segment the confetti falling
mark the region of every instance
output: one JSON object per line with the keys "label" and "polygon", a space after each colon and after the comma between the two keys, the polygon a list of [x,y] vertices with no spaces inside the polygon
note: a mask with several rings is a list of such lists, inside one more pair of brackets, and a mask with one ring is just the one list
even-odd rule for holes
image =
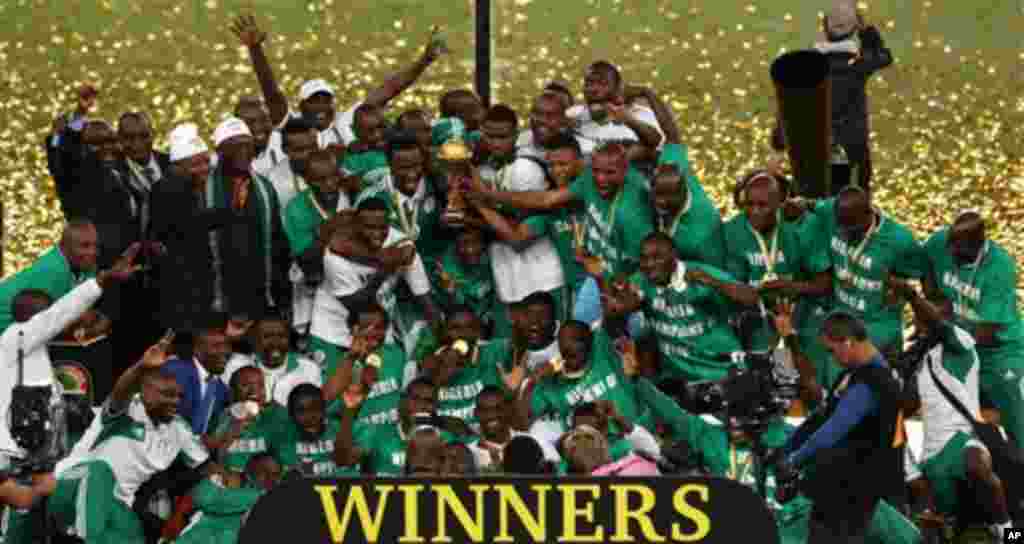
{"label": "confetti falling", "polygon": [[[259,93],[246,53],[227,29],[232,15],[252,11],[269,34],[268,54],[285,94],[294,99],[302,80],[323,76],[336,84],[340,108],[352,103],[389,73],[414,59],[434,23],[445,27],[453,54],[434,65],[415,87],[392,102],[393,111],[420,106],[436,112],[437,97],[448,88],[469,86],[472,79],[472,2],[321,2],[116,0],[102,2],[21,0],[1,5],[0,61],[4,62],[0,170],[6,210],[5,270],[8,274],[27,265],[59,236],[61,218],[42,143],[56,114],[73,108],[73,89],[83,80],[96,81],[101,89],[98,116],[112,120],[127,109],[142,108],[152,115],[161,149],[169,129],[179,122],[195,121],[206,135],[242,94]],[[734,213],[729,191],[737,176],[769,157],[768,135],[774,121],[775,99],[767,68],[777,53],[809,46],[818,37],[821,2],[803,0],[781,3],[740,0],[711,3],[665,0],[648,3],[600,0],[565,3],[524,0],[500,0],[496,4],[494,93],[525,117],[531,97],[550,79],[566,79],[579,94],[583,68],[594,59],[609,58],[621,66],[627,82],[653,86],[675,110],[700,178],[728,214]],[[987,35],[1021,26],[1024,16],[1012,3],[958,13],[947,3],[860,2],[867,19],[879,28],[896,58],[895,65],[876,76],[869,87],[877,194],[881,207],[923,236],[951,220],[958,210],[979,207],[991,222],[991,235],[1021,261],[1024,241],[1018,226],[1024,218],[1024,47],[983,41]]]}

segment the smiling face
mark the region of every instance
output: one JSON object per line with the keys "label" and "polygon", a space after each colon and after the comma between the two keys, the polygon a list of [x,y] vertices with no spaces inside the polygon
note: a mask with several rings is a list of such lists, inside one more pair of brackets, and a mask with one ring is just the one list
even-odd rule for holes
{"label": "smiling face", "polygon": [[324,403],[320,397],[312,395],[304,395],[296,401],[292,416],[294,422],[307,439],[312,439],[320,437],[323,433],[325,428],[325,422]]}
{"label": "smiling face", "polygon": [[305,175],[305,179],[308,184],[316,189],[320,194],[331,198],[340,192],[342,180],[341,175],[337,167],[336,162],[328,157],[313,158],[307,165]]}
{"label": "smiling face", "polygon": [[383,144],[385,140],[385,124],[383,114],[375,108],[359,111],[355,118],[354,128],[359,141],[373,147],[377,147]]}
{"label": "smiling face", "polygon": [[262,320],[255,327],[255,335],[254,348],[261,356],[266,366],[272,368],[278,368],[286,362],[289,345],[290,332],[286,323],[278,320]]}
{"label": "smiling face", "polygon": [[367,348],[371,352],[382,346],[387,336],[389,325],[388,316],[378,309],[364,311],[360,314],[356,323],[360,336],[367,340]]}
{"label": "smiling face", "polygon": [[481,143],[492,155],[499,157],[509,157],[515,154],[515,144],[517,137],[517,128],[514,123],[495,121],[483,121]]}
{"label": "smiling face", "polygon": [[262,105],[248,104],[241,107],[236,110],[236,116],[244,121],[252,134],[257,152],[260,152],[265,149],[268,143],[272,128],[272,124],[268,113]]}
{"label": "smiling face", "polygon": [[769,232],[776,227],[778,209],[781,205],[781,194],[777,183],[774,179],[767,177],[757,177],[746,187],[746,197],[744,201],[744,212],[752,227],[759,232]]}
{"label": "smiling face", "polygon": [[858,243],[864,239],[873,224],[875,217],[868,198],[864,193],[850,192],[841,195],[837,200],[835,211],[838,229],[841,237],[849,243]]}
{"label": "smiling face", "polygon": [[642,246],[639,265],[641,272],[654,284],[660,286],[668,285],[677,266],[674,248],[665,240],[656,238],[646,240]]}
{"label": "smiling face", "polygon": [[475,410],[475,414],[479,422],[481,432],[485,439],[495,442],[502,442],[509,437],[509,427],[506,418],[506,407],[504,399],[500,394],[491,394],[483,393],[478,396]]}
{"label": "smiling face", "polygon": [[561,132],[568,128],[569,121],[565,114],[564,102],[554,95],[549,93],[540,96],[534,103],[530,118],[530,127],[535,144],[545,147]]}
{"label": "smiling face", "polygon": [[386,210],[359,210],[358,215],[361,235],[372,250],[377,250],[382,248],[387,238],[389,230],[388,216]]}
{"label": "smiling face", "polygon": [[141,399],[147,414],[154,423],[158,424],[169,423],[177,414],[177,407],[182,394],[181,387],[173,375],[162,373],[158,370],[147,373],[144,377],[141,392]]}
{"label": "smiling face", "polygon": [[285,153],[288,157],[290,166],[295,174],[304,175],[308,164],[308,159],[312,153],[318,149],[318,140],[317,133],[313,130],[298,132],[287,132],[283,134],[284,139],[283,146]]}
{"label": "smiling face", "polygon": [[578,155],[574,149],[568,148],[562,148],[549,151],[546,156],[552,174],[559,186],[565,186],[582,173],[584,168],[584,163],[582,157]]}
{"label": "smiling face", "polygon": [[235,380],[235,387],[232,393],[234,402],[252,401],[262,406],[266,404],[266,390],[263,372],[256,368],[248,367],[238,370],[238,374]]}
{"label": "smiling face", "polygon": [[687,195],[687,187],[682,181],[680,176],[677,172],[664,171],[658,173],[653,180],[651,195],[652,204],[655,211],[660,217],[673,217],[683,208]]}

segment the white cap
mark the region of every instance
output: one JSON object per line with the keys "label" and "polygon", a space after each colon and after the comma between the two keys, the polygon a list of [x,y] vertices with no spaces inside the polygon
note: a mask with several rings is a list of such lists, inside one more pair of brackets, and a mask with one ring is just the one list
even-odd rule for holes
{"label": "white cap", "polygon": [[335,96],[335,92],[332,86],[322,79],[315,79],[304,82],[300,89],[300,100],[304,101],[305,100],[320,92],[326,93],[333,97]]}
{"label": "white cap", "polygon": [[185,123],[174,128],[169,135],[170,149],[170,154],[169,161],[176,162],[208,151],[209,149],[206,143],[200,138],[198,126],[193,123]]}
{"label": "white cap", "polygon": [[220,123],[216,128],[214,132],[214,138],[215,146],[220,146],[224,141],[237,136],[251,136],[251,132],[245,122],[235,117],[229,117]]}

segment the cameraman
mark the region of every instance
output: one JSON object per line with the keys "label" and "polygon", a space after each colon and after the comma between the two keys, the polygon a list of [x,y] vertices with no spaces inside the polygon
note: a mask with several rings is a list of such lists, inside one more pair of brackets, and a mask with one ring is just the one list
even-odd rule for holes
{"label": "cameraman", "polygon": [[915,315],[915,329],[926,337],[937,337],[938,344],[928,351],[916,375],[916,389],[906,410],[909,415],[920,409],[924,432],[921,468],[923,479],[912,482],[911,488],[924,502],[928,509],[944,515],[956,513],[958,483],[966,480],[976,492],[972,498],[991,516],[993,534],[1000,536],[1011,524],[1003,482],[994,472],[989,451],[974,435],[972,425],[940,390],[936,380],[968,410],[980,414],[979,389],[979,359],[974,340],[968,332],[952,324],[952,304],[944,304],[941,310],[925,299],[911,286],[905,282],[890,277],[889,286],[896,295],[910,303]]}
{"label": "cameraman", "polygon": [[903,441],[900,384],[885,359],[869,339],[865,324],[851,314],[834,311],[822,324],[822,342],[844,369],[820,411],[803,423],[787,443],[784,457],[777,463],[776,473],[788,474],[805,465],[813,465],[813,473],[802,489],[814,503],[809,522],[808,543],[862,542],[872,514],[884,497],[901,495],[903,483],[901,473],[902,460],[900,447]]}

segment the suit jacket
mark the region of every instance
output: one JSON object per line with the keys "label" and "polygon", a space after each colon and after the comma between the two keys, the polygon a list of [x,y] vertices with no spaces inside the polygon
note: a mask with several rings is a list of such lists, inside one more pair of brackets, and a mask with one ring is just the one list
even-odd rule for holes
{"label": "suit jacket", "polygon": [[193,359],[174,359],[164,364],[164,369],[174,375],[182,390],[182,394],[178,407],[178,414],[189,422],[193,431],[198,435],[208,431],[212,424],[227,405],[230,399],[230,392],[226,384],[217,381],[208,383],[208,393],[212,393],[214,397],[212,404],[208,409],[210,414],[208,419],[204,419],[205,414],[203,410],[202,395],[199,372],[197,368],[198,362]]}
{"label": "suit jacket", "polygon": [[[190,179],[171,177],[156,184],[151,195],[151,237],[167,246],[168,253],[158,265],[157,282],[160,288],[161,312],[167,326],[186,329],[211,311],[214,298],[215,270],[209,235],[211,231],[247,230],[251,232],[261,227],[251,208],[239,211],[224,206],[207,209],[203,195],[194,194]],[[265,272],[262,260],[258,266],[245,267],[238,265],[240,259],[263,253],[263,248],[254,246],[236,247],[222,238],[222,270],[228,270],[223,286],[228,311],[244,313],[256,319],[266,311]],[[290,256],[276,201],[271,204],[272,237],[271,244],[271,276],[272,294],[277,308],[288,308],[291,287],[287,277]],[[271,187],[267,194],[274,196]],[[236,273],[243,268],[245,273]]]}

